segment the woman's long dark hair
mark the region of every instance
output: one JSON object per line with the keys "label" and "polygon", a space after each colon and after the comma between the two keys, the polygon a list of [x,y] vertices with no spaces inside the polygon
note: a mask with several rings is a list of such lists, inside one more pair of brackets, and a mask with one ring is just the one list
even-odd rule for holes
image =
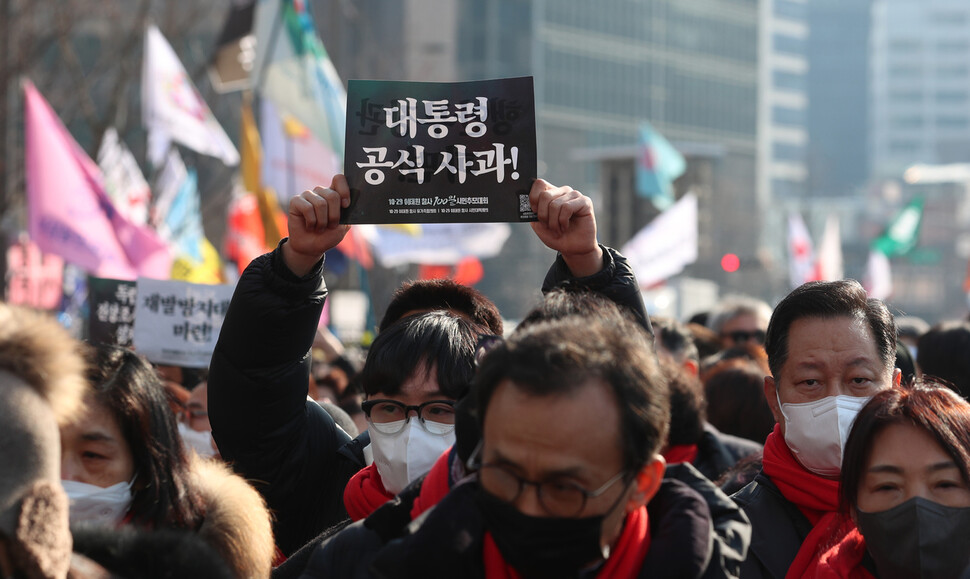
{"label": "woman's long dark hair", "polygon": [[141,357],[129,350],[117,346],[98,345],[91,350],[88,379],[93,389],[95,400],[105,406],[116,419],[132,453],[135,475],[133,499],[129,512],[132,524],[152,528],[174,527],[196,529],[201,522],[203,511],[200,501],[190,489],[188,458],[177,429],[176,420],[170,408],[166,391],[151,365]]}

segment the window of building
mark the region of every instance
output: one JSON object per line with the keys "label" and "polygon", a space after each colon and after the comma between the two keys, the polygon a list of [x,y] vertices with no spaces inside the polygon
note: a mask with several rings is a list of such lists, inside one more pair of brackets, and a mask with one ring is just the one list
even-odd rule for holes
{"label": "window of building", "polygon": [[806,87],[805,75],[803,74],[793,73],[781,71],[775,71],[773,74],[773,84],[776,88],[800,91],[804,91]]}
{"label": "window of building", "polygon": [[919,65],[909,64],[899,64],[890,66],[889,71],[890,76],[897,78],[915,78],[922,77],[923,71]]}
{"label": "window of building", "polygon": [[937,51],[941,53],[951,54],[966,53],[970,48],[970,44],[965,40],[946,40],[937,42]]}
{"label": "window of building", "polygon": [[805,146],[780,142],[773,142],[773,155],[774,159],[779,161],[802,162],[805,160]]}
{"label": "window of building", "polygon": [[805,39],[782,34],[775,34],[773,37],[774,50],[780,53],[791,54],[801,56],[805,55],[806,49],[806,44]]}
{"label": "window of building", "polygon": [[889,98],[891,102],[899,104],[910,103],[916,103],[922,101],[923,97],[923,94],[921,90],[891,90],[889,94]]}
{"label": "window of building", "polygon": [[936,117],[936,126],[941,129],[958,130],[966,130],[970,125],[970,119],[964,115],[940,115]]}
{"label": "window of building", "polygon": [[937,68],[937,74],[938,78],[946,79],[961,78],[966,78],[970,73],[970,67],[964,64],[957,65],[953,65],[941,66]]}
{"label": "window of building", "polygon": [[804,127],[806,123],[806,111],[803,109],[795,109],[786,107],[774,106],[772,112],[773,122],[776,124],[789,126]]}
{"label": "window of building", "polygon": [[790,0],[775,0],[774,5],[774,15],[789,19],[804,21],[807,17],[807,4],[803,2],[799,2]]}
{"label": "window of building", "polygon": [[920,151],[920,145],[918,141],[910,140],[892,140],[889,145],[889,152],[896,154],[914,154]]}
{"label": "window of building", "polygon": [[889,40],[889,50],[898,54],[912,54],[919,53],[922,48],[922,44],[919,39],[899,38]]}
{"label": "window of building", "polygon": [[936,92],[935,99],[937,103],[949,105],[966,105],[970,96],[967,91],[959,90],[941,90]]}
{"label": "window of building", "polygon": [[908,129],[921,129],[924,125],[924,118],[919,115],[896,115],[891,118],[890,125],[893,129],[907,130]]}

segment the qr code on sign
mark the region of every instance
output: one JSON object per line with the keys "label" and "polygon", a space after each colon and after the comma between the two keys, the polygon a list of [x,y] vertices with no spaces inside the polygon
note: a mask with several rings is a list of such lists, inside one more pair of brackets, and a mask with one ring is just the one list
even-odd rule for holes
{"label": "qr code on sign", "polygon": [[519,194],[519,211],[524,213],[531,212],[531,207],[529,201],[529,194]]}

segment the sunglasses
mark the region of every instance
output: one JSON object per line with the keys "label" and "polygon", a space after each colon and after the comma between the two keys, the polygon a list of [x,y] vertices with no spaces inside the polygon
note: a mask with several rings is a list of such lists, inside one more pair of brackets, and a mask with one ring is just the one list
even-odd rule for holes
{"label": "sunglasses", "polygon": [[722,334],[722,335],[730,338],[734,343],[744,343],[753,340],[759,344],[764,344],[766,335],[765,331],[761,330],[745,331],[739,330]]}

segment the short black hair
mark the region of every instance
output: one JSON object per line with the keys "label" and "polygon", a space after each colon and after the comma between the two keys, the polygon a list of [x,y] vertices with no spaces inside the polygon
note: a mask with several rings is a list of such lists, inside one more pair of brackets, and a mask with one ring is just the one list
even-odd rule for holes
{"label": "short black hair", "polygon": [[417,371],[437,372],[437,380],[442,394],[450,398],[458,399],[466,395],[475,369],[475,354],[478,338],[488,332],[484,328],[448,311],[434,311],[405,317],[379,333],[370,348],[363,368],[358,377],[365,394],[369,397],[379,393],[387,395],[397,395],[403,383]]}
{"label": "short black hair", "polygon": [[866,321],[875,341],[876,350],[885,367],[893,368],[896,351],[896,329],[893,316],[881,300],[870,298],[859,282],[852,279],[828,282],[808,282],[789,293],[775,308],[766,332],[765,346],[772,375],[777,378],[788,356],[788,336],[791,325],[798,319],[848,317]]}
{"label": "short black hair", "polygon": [[477,324],[488,329],[491,334],[502,336],[504,330],[502,318],[496,305],[487,297],[479,291],[449,279],[435,279],[431,280],[415,280],[406,282],[396,290],[379,325],[379,332],[383,332],[394,323],[406,316],[409,312],[450,311],[465,316]]}
{"label": "short black hair", "polygon": [[565,288],[557,288],[545,293],[542,299],[519,323],[516,327],[516,332],[538,322],[563,318],[569,316],[577,316],[589,318],[628,320],[637,321],[631,311],[599,293],[577,286]]}
{"label": "short black hair", "polygon": [[553,396],[573,391],[593,379],[602,380],[615,396],[620,414],[620,431],[625,470],[630,474],[639,471],[666,441],[670,420],[669,391],[651,346],[650,337],[639,324],[624,318],[605,320],[580,316],[568,316],[563,318],[539,322],[517,331],[506,341],[489,352],[482,362],[474,382],[479,412],[479,428],[483,425],[490,400],[499,384],[508,379],[524,393],[537,397]]}

